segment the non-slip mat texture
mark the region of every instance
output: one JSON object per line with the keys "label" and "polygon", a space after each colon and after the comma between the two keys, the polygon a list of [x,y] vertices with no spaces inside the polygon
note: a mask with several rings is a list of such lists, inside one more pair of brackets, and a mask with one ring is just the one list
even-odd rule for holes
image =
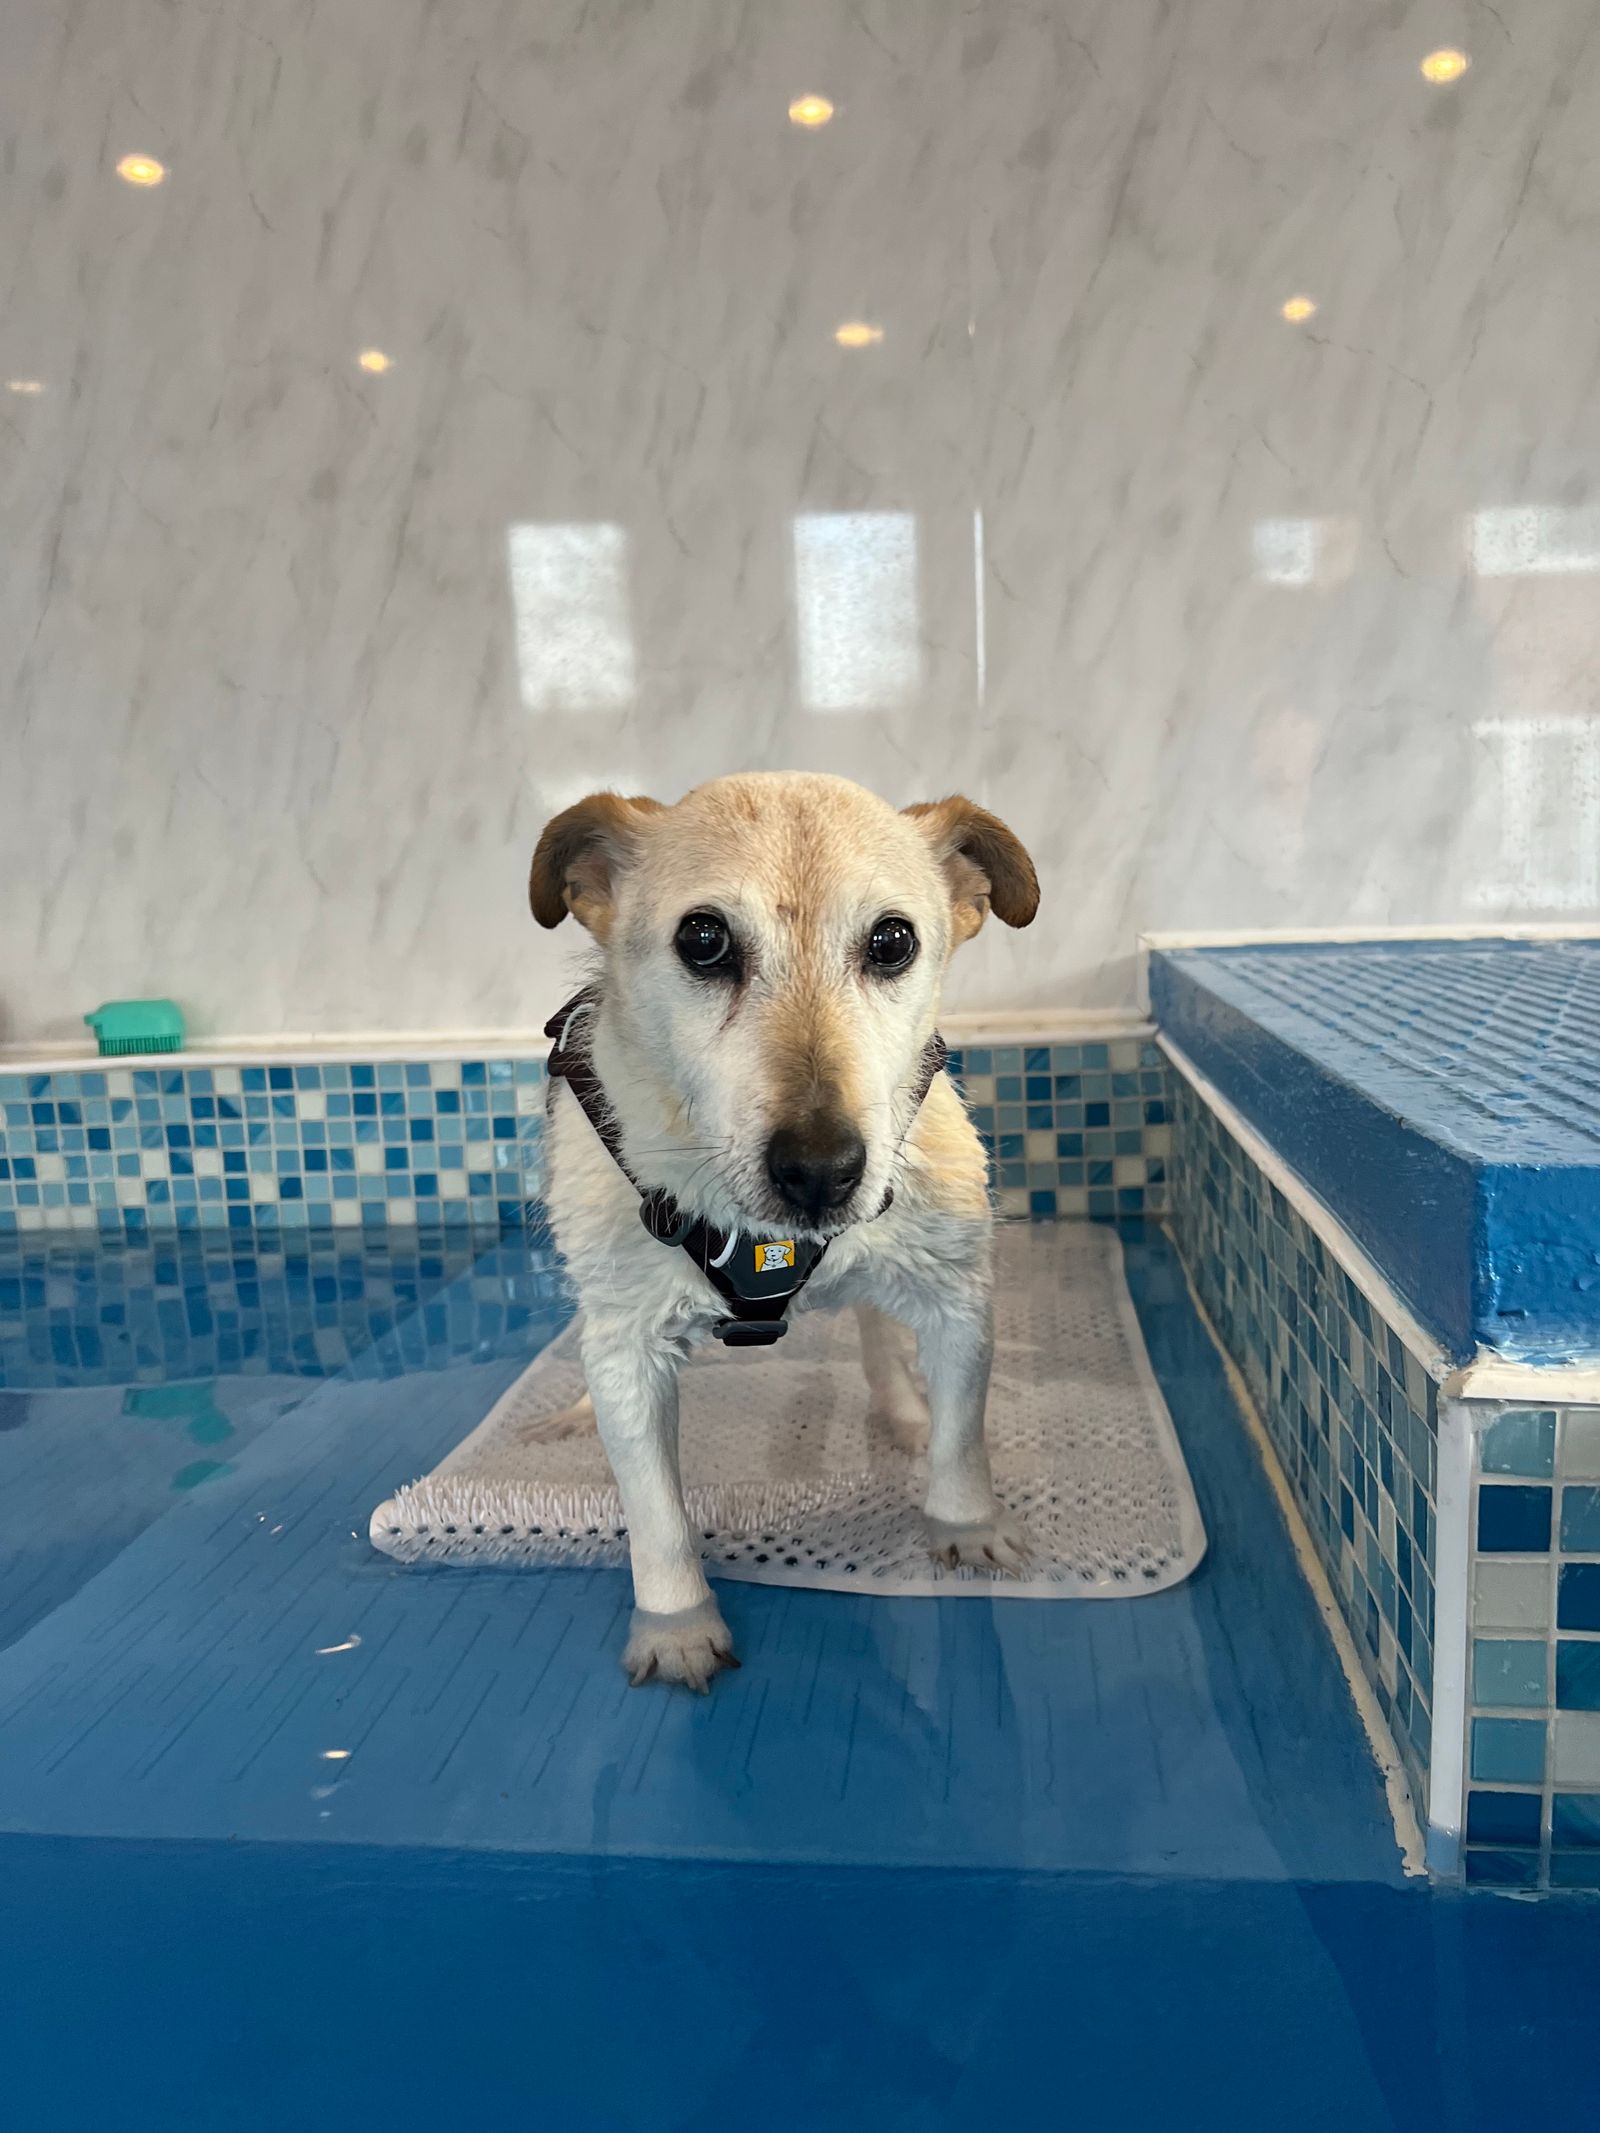
{"label": "non-slip mat texture", "polygon": [[[926,1461],[869,1411],[854,1314],[814,1312],[797,1317],[779,1348],[740,1352],[708,1343],[683,1367],[680,1461],[708,1575],[760,1583],[891,1594],[1025,1598],[1121,1597],[1164,1590],[1190,1574],[1205,1550],[1204,1530],[1177,1438],[1143,1346],[1114,1231],[1092,1225],[1002,1226],[996,1244],[996,1354],[986,1424],[998,1496],[1024,1523],[1034,1554],[1023,1577],[940,1567],[929,1557],[920,1512]],[[584,1388],[575,1326],[533,1363],[470,1436],[428,1476],[379,1505],[370,1522],[373,1545],[401,1561],[534,1566],[626,1564],[627,1546],[620,1506],[596,1433],[554,1434]]]}

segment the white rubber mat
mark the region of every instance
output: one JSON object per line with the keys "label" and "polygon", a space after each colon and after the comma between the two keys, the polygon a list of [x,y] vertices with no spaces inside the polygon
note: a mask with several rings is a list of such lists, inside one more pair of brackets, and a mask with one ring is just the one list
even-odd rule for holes
{"label": "white rubber mat", "polygon": [[[1205,1531],[1176,1435],[1143,1346],[1114,1231],[1090,1224],[1003,1225],[997,1234],[996,1355],[988,1408],[988,1434],[997,1492],[1028,1530],[1034,1558],[1022,1578],[937,1566],[928,1555],[919,1513],[926,1462],[869,1410],[853,1313],[807,1313],[772,1350],[698,1349],[682,1372],[680,1425],[686,1498],[709,1576],[761,1583],[903,1595],[1117,1598],[1163,1590],[1185,1579],[1204,1555]],[[626,1564],[620,1505],[593,1428],[566,1435],[563,1417],[584,1392],[575,1328],[569,1328],[505,1394],[479,1427],[426,1478],[379,1505],[369,1524],[374,1546],[399,1560],[532,1566]]]}

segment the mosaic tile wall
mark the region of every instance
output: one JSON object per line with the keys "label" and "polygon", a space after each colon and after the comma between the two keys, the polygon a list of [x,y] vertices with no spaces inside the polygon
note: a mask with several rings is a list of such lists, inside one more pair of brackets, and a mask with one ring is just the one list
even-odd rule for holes
{"label": "mosaic tile wall", "polygon": [[538,1166],[545,1074],[538,1060],[198,1067],[117,1064],[93,1071],[0,1077],[0,1232],[95,1228],[136,1239],[160,1231],[223,1228],[277,1231],[518,1225]]}
{"label": "mosaic tile wall", "polygon": [[[176,1230],[310,1231],[517,1226],[538,1189],[546,1078],[540,1060],[195,1067],[120,1063],[95,1070],[0,1076],[0,1234],[83,1229],[136,1239]],[[991,1156],[1000,1211],[1008,1216],[1112,1218],[1158,1211],[1163,1206],[1169,1134],[1163,1069],[1154,1045],[1123,1038],[1107,1043],[965,1049],[950,1058]]]}
{"label": "mosaic tile wall", "polygon": [[520,1353],[558,1328],[571,1304],[549,1241],[536,1232],[486,1252],[484,1238],[455,1229],[433,1232],[295,1234],[275,1239],[209,1231],[105,1249],[95,1237],[0,1239],[0,1429],[6,1427],[5,1398],[30,1391],[167,1385],[215,1378],[389,1376]]}
{"label": "mosaic tile wall", "polygon": [[1174,1143],[1172,1218],[1177,1242],[1205,1305],[1245,1377],[1317,1546],[1370,1680],[1400,1748],[1421,1807],[1430,1754],[1433,1659],[1437,1407],[1434,1385],[1309,1228],[1181,1077],[1173,1073]]}
{"label": "mosaic tile wall", "polygon": [[969,1047],[951,1052],[948,1068],[962,1090],[990,1157],[999,1210],[1005,1216],[1051,1219],[1060,1216],[1114,1219],[1164,1211],[1171,1132],[1166,1066],[1154,1042],[1130,1039],[1033,1047]]}
{"label": "mosaic tile wall", "polygon": [[1496,1408],[1475,1429],[1465,1868],[1468,1883],[1523,1889],[1542,1887],[1600,1889],[1600,1408]]}

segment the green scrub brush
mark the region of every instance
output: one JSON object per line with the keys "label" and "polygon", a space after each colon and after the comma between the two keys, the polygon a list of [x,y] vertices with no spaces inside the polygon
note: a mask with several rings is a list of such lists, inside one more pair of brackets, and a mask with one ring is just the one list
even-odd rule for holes
{"label": "green scrub brush", "polygon": [[83,1018],[95,1032],[100,1056],[120,1056],[178,1051],[183,1045],[185,1032],[182,1015],[175,1003],[166,999],[108,1002]]}

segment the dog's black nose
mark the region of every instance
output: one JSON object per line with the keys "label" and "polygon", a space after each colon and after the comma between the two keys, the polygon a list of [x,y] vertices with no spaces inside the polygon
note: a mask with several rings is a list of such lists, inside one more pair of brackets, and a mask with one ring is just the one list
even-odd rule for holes
{"label": "dog's black nose", "polygon": [[841,1208],[855,1191],[863,1176],[867,1151],[861,1136],[844,1120],[824,1114],[797,1125],[779,1129],[769,1141],[766,1160],[769,1175],[782,1201],[815,1224],[825,1212]]}

